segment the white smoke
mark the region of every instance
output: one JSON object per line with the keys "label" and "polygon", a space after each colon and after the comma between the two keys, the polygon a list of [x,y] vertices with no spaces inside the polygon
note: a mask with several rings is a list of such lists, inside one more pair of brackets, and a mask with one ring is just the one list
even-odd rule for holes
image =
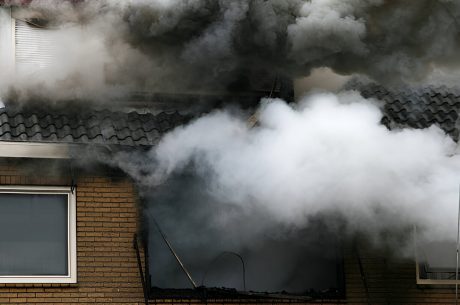
{"label": "white smoke", "polygon": [[262,219],[273,219],[273,223],[280,223],[300,229],[308,227],[309,219],[323,215],[338,215],[344,219],[349,232],[370,232],[375,236],[384,231],[411,229],[416,224],[429,240],[455,240],[456,216],[460,176],[460,157],[456,154],[457,144],[439,128],[435,126],[422,130],[411,129],[389,130],[380,123],[382,115],[377,101],[364,99],[356,92],[345,92],[337,95],[324,93],[305,97],[299,105],[288,105],[282,100],[264,100],[258,112],[259,120],[257,127],[250,128],[245,117],[225,111],[217,111],[196,120],[167,134],[140,164],[137,169],[123,157],[119,165],[150,187],[164,183],[172,174],[179,173],[191,165],[204,181],[208,192],[223,202],[232,203],[253,216],[254,223],[258,223],[257,210]]}

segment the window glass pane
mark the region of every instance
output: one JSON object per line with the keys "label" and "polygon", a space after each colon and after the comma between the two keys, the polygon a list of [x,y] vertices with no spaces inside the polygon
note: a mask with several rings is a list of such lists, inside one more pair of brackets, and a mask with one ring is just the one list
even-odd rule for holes
{"label": "window glass pane", "polygon": [[68,275],[68,269],[68,242],[68,200],[67,195],[21,194],[4,194],[0,195],[0,275]]}

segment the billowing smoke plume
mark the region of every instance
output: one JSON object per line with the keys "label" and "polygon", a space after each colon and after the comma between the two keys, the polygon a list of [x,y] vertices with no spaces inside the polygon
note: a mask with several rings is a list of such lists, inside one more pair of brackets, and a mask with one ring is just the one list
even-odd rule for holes
{"label": "billowing smoke plume", "polygon": [[[300,104],[291,106],[280,100],[264,100],[258,112],[258,126],[249,127],[246,116],[228,111],[216,111],[175,130],[164,137],[161,142],[136,164],[128,161],[132,156],[118,155],[119,165],[146,186],[153,188],[166,182],[170,177],[187,170],[191,166],[203,182],[201,188],[219,202],[224,202],[242,210],[244,215],[251,215],[253,229],[248,231],[264,234],[271,225],[286,225],[295,231],[308,227],[310,219],[325,215],[344,220],[345,227],[338,221],[330,227],[341,232],[370,232],[377,238],[381,232],[409,230],[407,238],[411,238],[412,225],[416,225],[428,240],[455,240],[456,216],[460,175],[460,164],[456,143],[435,125],[425,130],[407,129],[389,130],[380,123],[382,115],[377,101],[363,99],[358,93],[346,92],[338,95],[328,94],[315,94],[304,98]],[[225,223],[227,229],[232,223]],[[241,223],[234,223],[239,228]]]}
{"label": "billowing smoke plume", "polygon": [[[356,236],[364,235],[376,245],[390,247],[393,254],[413,257],[414,228],[416,226],[418,245],[432,242],[449,244],[456,240],[460,163],[457,144],[436,125],[426,129],[387,129],[382,123],[381,101],[364,99],[358,93],[351,91],[338,94],[320,93],[309,95],[296,105],[289,105],[278,99],[264,99],[257,113],[258,123],[253,127],[246,113],[230,110],[217,110],[165,135],[158,146],[143,154],[119,153],[109,159],[135,178],[145,191],[147,219],[156,220],[168,235],[194,276],[205,284],[243,289],[240,261],[230,255],[222,257],[223,251],[233,251],[243,256],[246,262],[248,290],[301,292],[309,288],[340,287],[340,274],[336,269],[342,257],[340,248]],[[150,223],[149,230],[151,249],[155,249],[151,270],[156,287],[188,287],[189,283],[168,252],[157,232],[158,228]],[[438,261],[452,265],[455,245],[436,254]],[[425,255],[432,246],[420,250]]]}
{"label": "billowing smoke plume", "polygon": [[[16,97],[26,97],[28,92],[57,99],[68,98],[88,98],[104,95],[114,95],[133,90],[165,92],[213,90],[220,91],[249,88],[257,88],[260,75],[277,75],[291,77],[307,75],[312,68],[327,66],[341,73],[362,73],[381,82],[396,84],[428,78],[432,75],[447,75],[438,71],[458,67],[460,5],[457,1],[425,0],[416,1],[350,0],[233,0],[229,1],[201,0],[107,1],[40,1],[30,1],[27,8],[37,13],[33,17],[16,8],[12,14],[20,20],[35,21],[46,20],[50,35],[54,41],[53,64],[34,75],[12,77],[10,73],[3,73],[1,79],[3,93],[13,86]],[[6,3],[17,4],[14,0]]]}

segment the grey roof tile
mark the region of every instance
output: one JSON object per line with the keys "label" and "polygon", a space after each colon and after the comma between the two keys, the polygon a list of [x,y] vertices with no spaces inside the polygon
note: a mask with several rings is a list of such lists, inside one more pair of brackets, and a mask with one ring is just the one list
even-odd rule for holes
{"label": "grey roof tile", "polygon": [[160,132],[156,129],[152,129],[148,131],[147,130],[146,135],[147,139],[149,143],[156,143],[160,138]]}
{"label": "grey roof tile", "polygon": [[136,146],[143,145],[147,146],[156,145],[163,133],[179,125],[186,123],[190,118],[176,112],[172,113],[161,112],[157,116],[150,113],[142,114],[135,112],[125,113],[106,110],[98,111],[74,111],[59,109],[26,109],[4,108],[0,110],[0,141],[53,142],[91,144],[107,144]]}
{"label": "grey roof tile", "polygon": [[460,126],[459,117],[458,113],[460,109],[460,92],[456,89],[444,87],[438,87],[410,88],[396,89],[388,91],[379,85],[373,84],[368,84],[355,87],[365,98],[376,98],[381,99],[382,93],[386,91],[389,93],[384,100],[382,123],[391,128],[398,126],[404,127],[406,126],[414,128],[426,128],[434,124],[438,126],[442,129],[455,140],[459,141],[459,133],[458,126]]}
{"label": "grey roof tile", "polygon": [[141,127],[137,129],[132,131],[131,133],[131,137],[132,137],[134,141],[138,141],[143,138],[147,139],[146,138],[145,132]]}
{"label": "grey roof tile", "polygon": [[133,146],[134,144],[134,142],[131,137],[127,137],[123,139],[121,139],[119,140],[119,144],[122,145],[129,146]]}
{"label": "grey roof tile", "polygon": [[136,140],[136,143],[139,143],[139,145],[148,145],[149,141],[146,137],[141,137],[143,138],[138,138],[140,139]]}

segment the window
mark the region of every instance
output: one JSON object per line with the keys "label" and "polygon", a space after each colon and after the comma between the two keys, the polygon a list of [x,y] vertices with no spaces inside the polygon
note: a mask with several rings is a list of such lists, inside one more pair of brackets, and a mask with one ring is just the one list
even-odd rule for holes
{"label": "window", "polygon": [[11,73],[15,70],[19,75],[24,76],[34,75],[42,69],[50,67],[56,55],[57,47],[58,31],[46,27],[43,20],[36,18],[37,14],[32,10],[15,7],[16,8],[4,7],[0,6],[0,68],[2,72]]}
{"label": "window", "polygon": [[416,280],[418,285],[451,285],[456,283],[456,242],[451,240],[425,241],[414,232],[416,263]]}
{"label": "window", "polygon": [[27,75],[35,72],[39,70],[50,66],[55,52],[56,38],[54,37],[55,31],[40,27],[34,26],[24,21],[19,20],[15,20],[15,45],[16,71],[21,75]]}
{"label": "window", "polygon": [[69,187],[12,186],[0,186],[0,283],[76,283],[76,208],[75,195]]}
{"label": "window", "polygon": [[[192,174],[180,174],[159,186],[146,198],[144,215],[148,233],[147,244],[148,250],[147,285],[151,285],[150,296],[157,299],[170,298],[264,298],[271,297],[289,300],[308,300],[312,298],[333,299],[343,298],[344,289],[343,274],[343,259],[341,243],[337,235],[329,231],[327,226],[319,219],[311,219],[308,228],[293,230],[274,223],[260,211],[244,210],[209,193],[201,180]],[[188,277],[162,235],[164,235],[190,274],[198,289],[193,289],[192,281]]]}

